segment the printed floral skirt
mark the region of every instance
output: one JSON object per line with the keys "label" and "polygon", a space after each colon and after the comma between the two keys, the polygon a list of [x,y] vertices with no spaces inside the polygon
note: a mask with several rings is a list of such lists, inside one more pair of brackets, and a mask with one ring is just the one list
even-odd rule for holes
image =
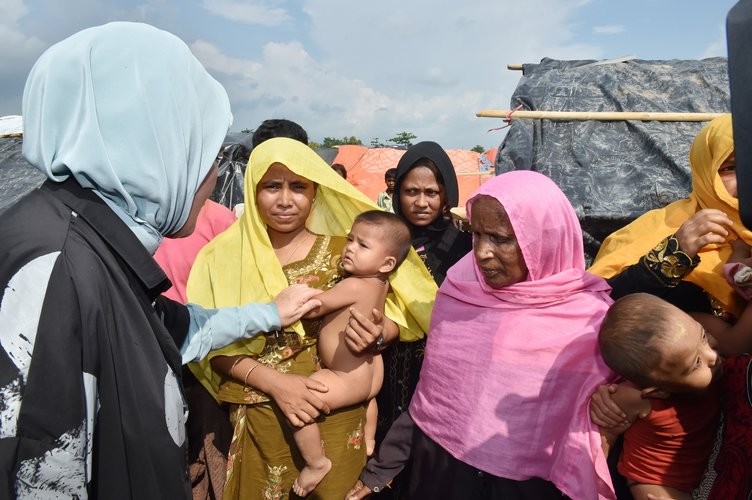
{"label": "printed floral skirt", "polygon": [[[271,500],[297,498],[291,490],[293,483],[304,463],[295,444],[291,427],[277,406],[267,402],[252,404],[230,404],[231,422],[234,429],[228,460],[228,473],[224,493],[225,500],[240,499],[258,499]],[[332,469],[314,491],[305,498],[316,500],[341,499],[357,480],[366,460],[363,432],[366,408],[364,404],[335,411],[319,419],[318,423],[326,455],[332,462]],[[295,367],[289,372],[313,372],[306,366],[309,355],[311,364],[317,360],[306,350],[295,356]]]}

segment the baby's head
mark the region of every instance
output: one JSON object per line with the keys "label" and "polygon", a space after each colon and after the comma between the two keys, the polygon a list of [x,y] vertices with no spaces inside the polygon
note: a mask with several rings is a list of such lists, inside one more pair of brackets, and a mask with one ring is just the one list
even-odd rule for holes
{"label": "baby's head", "polygon": [[362,213],[356,217],[342,253],[342,267],[348,274],[356,276],[374,276],[387,275],[396,269],[404,261],[411,247],[411,237],[410,230],[400,217],[392,213],[379,210],[370,210]]}
{"label": "baby's head", "polygon": [[626,296],[616,301],[610,308],[600,328],[599,343],[601,353],[607,365],[617,373],[638,386],[646,397],[667,397],[672,393],[683,393],[703,390],[707,388],[720,369],[721,361],[717,353],[709,343],[714,341],[697,321],[676,307],[653,295],[639,293]]}

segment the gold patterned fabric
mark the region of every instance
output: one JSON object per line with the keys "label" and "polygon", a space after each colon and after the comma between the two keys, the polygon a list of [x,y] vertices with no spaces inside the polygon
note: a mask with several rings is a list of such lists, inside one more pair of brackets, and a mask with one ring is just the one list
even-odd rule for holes
{"label": "gold patterned fabric", "polygon": [[[312,368],[307,366],[297,367],[297,355],[307,350],[313,360],[317,356],[315,346],[320,328],[321,319],[301,321],[305,333],[302,337],[296,331],[284,331],[268,332],[263,335],[265,344],[260,353],[253,357],[263,364],[283,373],[290,373],[307,376],[320,368],[316,365]],[[342,249],[346,241],[346,238],[319,235],[306,258],[301,261],[292,263],[282,268],[289,285],[304,283],[314,288],[325,290],[332,288],[340,278],[339,264]],[[218,390],[218,399],[224,402],[242,404],[252,404],[270,401],[269,397],[262,392],[231,379],[223,378]]]}
{"label": "gold patterned fabric", "polygon": [[[232,421],[235,428],[234,439],[231,445],[228,463],[228,478],[224,493],[224,499],[245,499],[284,500],[297,497],[291,492],[291,487],[303,463],[294,442],[290,426],[279,426],[275,421],[284,419],[275,405],[261,403],[253,406],[236,405],[232,410]],[[365,407],[359,406],[354,408],[339,410],[323,418],[318,422],[325,451],[332,462],[332,470],[306,499],[316,500],[342,499],[351,486],[356,482],[366,460],[363,428],[365,421]],[[280,442],[291,454],[281,453]]]}
{"label": "gold patterned fabric", "polygon": [[[303,464],[288,425],[279,425],[286,420],[276,405],[270,404],[268,396],[261,392],[225,378],[219,388],[219,396],[222,401],[231,402],[231,419],[234,430],[228,460],[228,471],[224,495],[225,499],[288,499],[293,482]],[[318,499],[341,498],[356,480],[365,463],[365,447],[362,442],[363,428],[365,421],[365,406],[361,405],[335,412],[321,419],[319,424],[326,453],[333,463],[332,471],[308,498]],[[320,327],[320,320],[303,321],[305,334],[302,338],[295,331],[267,333],[265,346],[256,359],[281,372],[307,376],[320,368],[316,351],[316,341]],[[342,247],[346,240],[339,237],[319,236],[305,260],[282,267],[289,284],[303,283],[325,290],[332,287],[339,279],[338,265]]]}
{"label": "gold patterned fabric", "polygon": [[[311,148],[297,141],[286,138],[272,138],[253,149],[246,172],[245,187],[245,211],[240,219],[204,247],[196,258],[187,283],[187,294],[189,301],[209,308],[235,306],[251,302],[268,302],[288,285],[288,280],[276,255],[256,205],[255,193],[259,182],[272,164],[282,164],[298,175],[316,183],[316,196],[306,223],[306,228],[314,234],[343,237],[347,234],[356,216],[364,211],[378,208],[374,203],[330,168]],[[430,322],[430,315],[437,288],[416,252],[411,250],[405,261],[389,277],[391,288],[385,307],[385,315],[399,326],[401,340],[415,340],[424,336]],[[220,378],[211,368],[209,361],[213,356],[258,355],[266,345],[264,336],[259,335],[211,352],[203,361],[188,366],[196,377],[216,399]],[[299,322],[287,328],[303,336],[303,326]]]}
{"label": "gold patterned fabric", "polygon": [[674,287],[678,285],[687,273],[696,267],[700,261],[699,257],[692,258],[680,249],[678,241],[673,235],[664,239],[644,256],[639,261],[659,280],[669,287]]}
{"label": "gold patterned fabric", "polygon": [[[356,216],[364,211],[376,208],[375,204],[336,173],[312,150],[304,144],[288,138],[272,138],[255,147],[250,158],[245,180],[245,212],[239,220],[202,249],[196,259],[188,281],[187,292],[189,301],[208,307],[236,306],[250,302],[268,302],[290,284],[301,283],[324,289],[333,285],[338,275],[337,264],[344,239]],[[201,363],[191,363],[190,370],[215,398],[233,405],[235,431],[231,448],[225,498],[287,498],[293,480],[302,464],[290,435],[286,419],[265,394],[224,379],[211,369],[210,359],[216,356],[251,356],[283,372],[310,375],[317,367],[316,346],[316,323],[297,322],[278,334],[260,334],[211,352]],[[316,193],[305,227],[319,237],[305,260],[282,267],[277,257],[256,203],[257,186],[272,164],[280,164],[316,185]],[[342,498],[357,477],[365,461],[365,448],[359,445],[365,411],[363,406],[332,413],[319,423],[328,456],[334,465],[331,471],[309,498]],[[387,297],[385,315],[400,326],[401,339],[421,338],[427,330],[436,287],[416,253],[412,250],[399,269],[389,277],[392,292]]]}

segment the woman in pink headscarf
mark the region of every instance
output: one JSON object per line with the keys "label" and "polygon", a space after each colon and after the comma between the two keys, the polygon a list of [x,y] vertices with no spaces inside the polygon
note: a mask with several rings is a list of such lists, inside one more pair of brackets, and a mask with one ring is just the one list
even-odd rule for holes
{"label": "woman in pink headscarf", "polygon": [[410,498],[557,498],[614,498],[598,428],[588,418],[588,399],[600,384],[614,376],[602,361],[597,348],[597,331],[611,300],[607,281],[586,272],[580,225],[567,198],[551,180],[533,171],[514,171],[487,181],[466,204],[473,232],[473,251],[451,268],[436,298],[424,364],[409,412],[417,426],[412,442],[413,466],[410,489]]}

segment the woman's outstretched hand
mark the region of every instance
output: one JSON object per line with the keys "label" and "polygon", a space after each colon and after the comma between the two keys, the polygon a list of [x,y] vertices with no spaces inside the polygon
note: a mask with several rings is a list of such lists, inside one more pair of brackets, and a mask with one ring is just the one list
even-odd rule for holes
{"label": "woman's outstretched hand", "polygon": [[696,256],[700,249],[707,245],[713,243],[720,244],[727,240],[732,223],[728,216],[722,211],[715,209],[704,209],[697,212],[681,225],[675,236],[679,244],[680,249],[692,258]]}
{"label": "woman's outstretched hand", "polygon": [[277,295],[273,301],[277,306],[282,328],[288,326],[297,321],[306,314],[320,306],[321,302],[314,298],[323,291],[311,288],[306,285],[298,284],[289,287],[283,290]]}

